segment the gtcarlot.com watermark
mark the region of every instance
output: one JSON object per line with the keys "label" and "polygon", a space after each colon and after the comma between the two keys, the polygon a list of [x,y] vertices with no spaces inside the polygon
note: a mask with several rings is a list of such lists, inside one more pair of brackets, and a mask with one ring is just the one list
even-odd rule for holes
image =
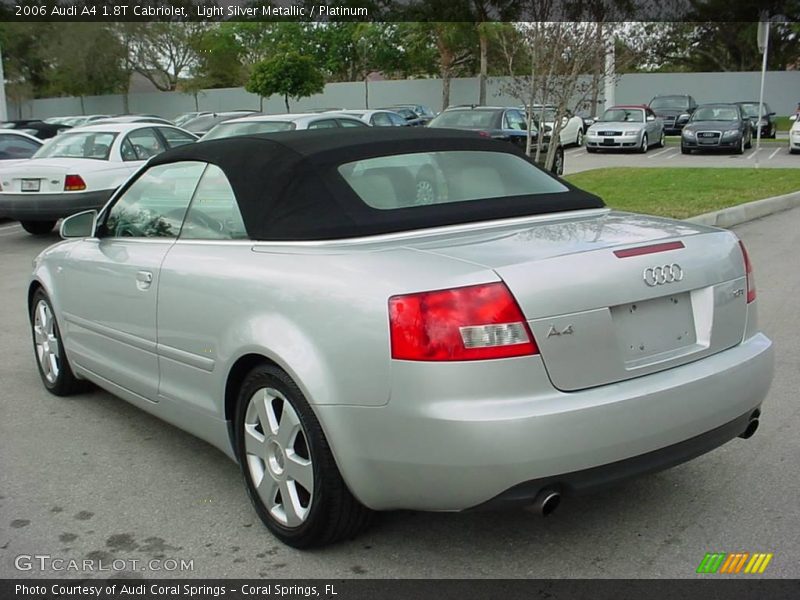
{"label": "gtcarlot.com watermark", "polygon": [[54,556],[47,554],[22,554],[15,557],[14,565],[17,570],[22,571],[83,572],[111,572],[132,571],[177,572],[194,571],[193,559],[152,559],[148,560],[130,559],[115,559],[111,560],[93,559],[73,559]]}

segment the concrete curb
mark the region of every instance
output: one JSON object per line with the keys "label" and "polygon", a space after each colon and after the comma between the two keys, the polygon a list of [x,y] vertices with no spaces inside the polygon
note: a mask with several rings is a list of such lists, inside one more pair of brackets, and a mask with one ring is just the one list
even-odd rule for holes
{"label": "concrete curb", "polygon": [[688,222],[725,228],[730,227],[779,212],[800,206],[800,191],[750,202],[685,219]]}

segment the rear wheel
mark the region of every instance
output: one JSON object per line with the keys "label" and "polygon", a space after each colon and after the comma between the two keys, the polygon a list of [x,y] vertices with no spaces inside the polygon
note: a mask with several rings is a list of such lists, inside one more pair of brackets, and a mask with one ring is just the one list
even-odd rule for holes
{"label": "rear wheel", "polygon": [[370,523],[371,512],[353,497],[341,477],[318,420],[298,387],[285,372],[274,366],[264,364],[254,368],[241,384],[236,417],[237,453],[248,493],[258,515],[270,531],[285,544],[298,548],[321,546],[354,537]]}
{"label": "rear wheel", "polygon": [[55,225],[56,221],[19,221],[24,230],[33,235],[44,235],[50,233]]}
{"label": "rear wheel", "polygon": [[71,369],[65,353],[59,329],[52,306],[45,292],[41,288],[34,293],[30,308],[30,319],[35,355],[40,376],[45,387],[53,394],[59,396],[66,396],[85,390],[88,386],[88,382],[77,379]]}

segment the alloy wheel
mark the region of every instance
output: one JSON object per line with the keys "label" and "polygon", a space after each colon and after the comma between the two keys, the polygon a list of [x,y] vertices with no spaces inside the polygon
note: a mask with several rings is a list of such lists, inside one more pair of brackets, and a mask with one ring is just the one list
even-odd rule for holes
{"label": "alloy wheel", "polygon": [[306,435],[297,412],[281,392],[273,388],[261,388],[251,396],[246,409],[244,428],[244,440],[246,463],[254,487],[270,515],[279,523],[285,527],[293,528],[302,525],[308,518],[314,495],[314,468]]}
{"label": "alloy wheel", "polygon": [[34,336],[37,359],[46,380],[52,384],[56,383],[60,372],[60,360],[59,343],[53,315],[49,306],[45,300],[39,300],[34,310]]}

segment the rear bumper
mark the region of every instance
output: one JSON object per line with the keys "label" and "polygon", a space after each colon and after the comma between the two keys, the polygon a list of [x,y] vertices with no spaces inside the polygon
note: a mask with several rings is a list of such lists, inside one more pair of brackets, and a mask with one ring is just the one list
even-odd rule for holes
{"label": "rear bumper", "polygon": [[[745,431],[743,420],[762,404],[772,379],[772,343],[763,335],[758,333],[736,347],[686,365],[631,380],[570,393],[553,389],[539,357],[443,364],[393,362],[393,394],[388,404],[382,407],[316,406],[343,477],[355,496],[370,508],[457,511],[476,507],[504,494],[533,493],[542,482],[557,483],[567,491],[582,491],[626,477],[668,467],[706,452]],[[657,461],[645,455],[661,451]],[[620,460],[628,463],[618,470]]]}
{"label": "rear bumper", "polygon": [[0,193],[0,216],[25,221],[41,221],[56,220],[86,210],[102,208],[111,196],[115,190],[101,190],[89,192],[67,192],[56,194],[8,193]]}

